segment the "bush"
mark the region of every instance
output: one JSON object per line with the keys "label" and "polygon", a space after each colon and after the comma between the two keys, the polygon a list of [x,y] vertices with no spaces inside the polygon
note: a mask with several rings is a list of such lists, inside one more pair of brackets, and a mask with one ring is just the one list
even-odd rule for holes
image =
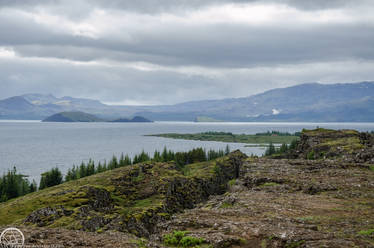
{"label": "bush", "polygon": [[314,151],[312,151],[307,154],[307,158],[308,160],[312,160],[315,159],[315,155]]}
{"label": "bush", "polygon": [[204,239],[200,238],[193,237],[189,236],[185,236],[187,237],[184,237],[180,240],[179,245],[183,247],[192,247],[202,244],[204,241]]}
{"label": "bush", "polygon": [[204,239],[200,238],[193,237],[189,236],[186,236],[187,232],[185,231],[174,231],[173,233],[164,235],[163,238],[165,244],[169,246],[186,247],[194,247],[202,244],[206,241]]}

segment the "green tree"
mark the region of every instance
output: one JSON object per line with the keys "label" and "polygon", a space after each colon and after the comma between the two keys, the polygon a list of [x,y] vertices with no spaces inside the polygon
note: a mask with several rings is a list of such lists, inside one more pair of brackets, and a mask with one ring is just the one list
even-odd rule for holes
{"label": "green tree", "polygon": [[162,162],[162,160],[161,153],[157,150],[155,150],[153,157],[153,159],[152,160],[156,162]]}
{"label": "green tree", "polygon": [[60,184],[62,183],[63,179],[61,171],[56,167],[54,168],[53,168],[49,171],[46,172],[42,174],[41,175],[40,185],[39,188],[42,189]]}
{"label": "green tree", "polygon": [[276,151],[275,147],[272,142],[270,142],[268,147],[265,152],[265,155],[268,156],[272,155],[276,153]]}
{"label": "green tree", "polygon": [[283,143],[279,149],[279,153],[284,154],[282,153],[286,153],[289,149],[288,145],[284,143]]}
{"label": "green tree", "polygon": [[230,152],[230,148],[228,144],[227,143],[225,150],[225,155],[228,155]]}

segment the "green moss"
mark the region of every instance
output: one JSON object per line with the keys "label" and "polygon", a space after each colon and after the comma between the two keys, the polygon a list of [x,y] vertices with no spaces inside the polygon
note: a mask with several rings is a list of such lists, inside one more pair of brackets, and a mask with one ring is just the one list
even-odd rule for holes
{"label": "green moss", "polygon": [[314,136],[319,135],[323,133],[332,133],[336,132],[336,130],[330,129],[321,128],[318,128],[310,130],[304,129],[303,128],[302,133],[309,136]]}
{"label": "green moss", "polygon": [[143,181],[144,177],[144,175],[141,169],[139,167],[139,172],[138,176],[132,178],[131,181],[137,183],[135,182],[139,182]]}
{"label": "green moss", "polygon": [[313,160],[315,157],[315,155],[314,151],[310,151],[307,155],[307,159],[309,160]]}
{"label": "green moss", "polygon": [[68,227],[72,225],[75,221],[74,218],[69,216],[69,217],[64,216],[60,218],[59,219],[54,221],[54,223],[49,227]]}
{"label": "green moss", "polygon": [[360,235],[369,236],[373,234],[374,234],[374,229],[370,229],[366,230],[362,230],[357,233]]}
{"label": "green moss", "polygon": [[266,182],[268,183],[261,184],[260,187],[270,187],[279,185],[281,185],[275,182]]}
{"label": "green moss", "polygon": [[267,246],[267,240],[262,240],[260,245],[261,247],[262,248],[266,248]]}
{"label": "green moss", "polygon": [[233,204],[225,202],[221,204],[220,208],[224,209],[227,208],[232,208],[233,206]]}
{"label": "green moss", "polygon": [[372,166],[369,166],[369,169],[374,172],[374,165],[370,165]]}
{"label": "green moss", "polygon": [[290,243],[286,244],[285,248],[297,248],[302,246],[305,242],[305,240],[300,240],[298,241],[294,241]]}
{"label": "green moss", "polygon": [[342,149],[346,152],[351,154],[352,153],[363,148],[364,148],[364,146],[360,141],[359,137],[355,137],[345,137],[341,138],[327,139],[325,140],[316,147],[327,147],[332,151],[338,151],[338,149]]}
{"label": "green moss", "polygon": [[140,248],[147,248],[148,246],[148,242],[144,239],[142,238],[136,241],[136,245]]}
{"label": "green moss", "polygon": [[136,201],[132,207],[135,208],[148,208],[154,205],[161,203],[162,198],[158,195],[157,195],[144,199]]}
{"label": "green moss", "polygon": [[235,186],[236,180],[237,179],[233,179],[229,181],[228,184],[231,188],[234,184]]}

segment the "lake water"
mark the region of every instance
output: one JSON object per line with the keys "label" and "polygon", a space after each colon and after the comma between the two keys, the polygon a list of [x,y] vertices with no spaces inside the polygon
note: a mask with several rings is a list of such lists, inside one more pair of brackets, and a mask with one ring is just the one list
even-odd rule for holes
{"label": "lake water", "polygon": [[[183,151],[198,147],[203,147],[207,149],[224,149],[227,143],[219,142],[195,141],[178,140],[155,137],[149,137],[143,136],[149,134],[168,133],[172,132],[179,133],[195,133],[209,131],[220,131],[251,134],[272,130],[295,132],[305,128],[309,129],[319,127],[338,129],[354,129],[362,131],[369,131],[374,130],[374,123],[209,123],[175,122],[135,123],[47,123],[31,121],[4,121],[0,122],[0,175],[16,165],[18,172],[25,174],[38,181],[41,173],[55,166],[59,167],[64,174],[73,164],[78,164],[91,158],[97,161],[109,160],[113,154],[118,156],[122,153],[133,156],[143,150],[151,154],[157,149],[162,150],[164,146],[175,151]],[[239,149],[248,154],[256,154],[260,155],[264,152],[264,148],[252,147],[244,147],[245,144],[235,143],[229,143],[231,150]]]}

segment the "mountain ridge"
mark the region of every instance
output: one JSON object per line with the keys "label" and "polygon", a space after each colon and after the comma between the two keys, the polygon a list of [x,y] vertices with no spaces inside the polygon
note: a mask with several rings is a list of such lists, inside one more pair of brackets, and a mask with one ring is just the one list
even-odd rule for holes
{"label": "mountain ridge", "polygon": [[0,101],[0,119],[43,119],[53,114],[66,111],[80,111],[95,115],[100,118],[113,119],[119,116],[139,116],[158,121],[193,121],[199,116],[226,121],[369,121],[374,121],[371,109],[374,109],[374,82],[366,81],[357,83],[343,83],[331,84],[309,83],[301,84],[289,87],[272,89],[261,93],[245,97],[210,100],[190,101],[171,105],[143,106],[107,105],[97,100],[71,97],[67,96],[58,98],[50,94],[46,95],[35,93],[12,97]]}

